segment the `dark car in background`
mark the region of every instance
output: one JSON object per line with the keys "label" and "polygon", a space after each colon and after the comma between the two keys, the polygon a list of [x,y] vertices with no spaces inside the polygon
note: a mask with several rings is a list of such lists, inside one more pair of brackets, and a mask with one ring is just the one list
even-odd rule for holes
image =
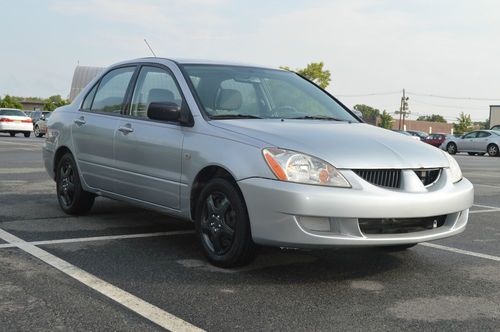
{"label": "dark car in background", "polygon": [[407,132],[413,136],[418,137],[421,141],[425,141],[428,135],[426,132],[420,131],[410,130],[405,131]]}
{"label": "dark car in background", "polygon": [[446,139],[448,135],[449,134],[439,133],[433,133],[435,134],[431,134],[425,138],[425,142],[436,147],[440,147],[441,145]]}

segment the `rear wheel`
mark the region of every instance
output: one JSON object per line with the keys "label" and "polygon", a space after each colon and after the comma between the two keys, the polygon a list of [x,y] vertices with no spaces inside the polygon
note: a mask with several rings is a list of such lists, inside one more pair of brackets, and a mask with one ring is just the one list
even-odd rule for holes
{"label": "rear wheel", "polygon": [[24,132],[23,135],[24,133],[24,137],[28,138],[29,136],[30,138],[31,132]]}
{"label": "rear wheel", "polygon": [[452,142],[447,144],[447,148],[446,148],[448,153],[452,155],[457,153],[457,147],[455,143]]}
{"label": "rear wheel", "polygon": [[71,153],[67,153],[59,161],[56,172],[56,185],[59,204],[62,210],[67,213],[77,215],[84,214],[90,210],[94,202],[95,196],[92,194],[83,190],[81,184],[78,171],[73,157]]}
{"label": "rear wheel", "polygon": [[14,132],[10,132],[9,135],[10,133],[10,137],[13,137],[17,134]]}
{"label": "rear wheel", "polygon": [[391,246],[387,246],[381,247],[383,250],[391,252],[403,251],[413,247],[417,245],[417,243],[412,243],[414,244],[407,244]]}
{"label": "rear wheel", "polygon": [[244,199],[234,184],[227,180],[222,178],[215,178],[206,184],[200,194],[197,204],[195,221],[198,236],[201,242],[206,257],[212,264],[222,267],[231,267],[240,266],[249,263],[255,256],[257,252],[257,248],[252,239],[249,219]]}
{"label": "rear wheel", "polygon": [[490,156],[498,156],[499,154],[499,149],[497,145],[495,144],[491,144],[487,147],[487,151]]}

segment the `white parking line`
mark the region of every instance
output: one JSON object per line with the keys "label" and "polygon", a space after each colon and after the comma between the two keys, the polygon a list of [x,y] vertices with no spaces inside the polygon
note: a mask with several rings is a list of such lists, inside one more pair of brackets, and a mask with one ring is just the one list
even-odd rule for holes
{"label": "white parking line", "polygon": [[204,331],[199,328],[159,308],[119,288],[67,262],[46,251],[11,234],[1,229],[0,230],[0,239],[1,239],[11,244],[15,244],[18,248],[50,265],[65,274],[84,284],[90,288],[98,292],[122,305],[154,323],[170,331]]}
{"label": "white parking line", "polygon": [[496,212],[500,212],[500,209],[487,209],[483,210],[474,210],[469,212],[469,214],[486,213]]}
{"label": "white parking line", "polygon": [[482,208],[495,209],[500,209],[500,207],[495,206],[491,206],[478,204],[473,204],[473,206],[482,207]]}
{"label": "white parking line", "polygon": [[500,189],[500,186],[491,185],[483,184],[474,184],[474,186],[481,186],[493,188]]}
{"label": "white parking line", "polygon": [[420,243],[420,245],[446,251],[457,253],[470,256],[482,258],[500,262],[500,257],[491,255],[474,252],[456,248],[450,247],[445,246],[427,242],[425,243]]}
{"label": "white parking line", "polygon": [[[35,246],[43,245],[71,243],[86,242],[103,241],[110,240],[129,239],[151,237],[169,236],[190,234],[194,234],[196,232],[193,230],[182,230],[180,231],[161,232],[151,233],[130,234],[120,235],[103,236],[89,237],[76,238],[60,239],[53,240],[31,241],[27,241],[25,242]],[[5,248],[9,248],[16,247],[16,245],[8,243],[6,244],[0,244],[0,249]]]}

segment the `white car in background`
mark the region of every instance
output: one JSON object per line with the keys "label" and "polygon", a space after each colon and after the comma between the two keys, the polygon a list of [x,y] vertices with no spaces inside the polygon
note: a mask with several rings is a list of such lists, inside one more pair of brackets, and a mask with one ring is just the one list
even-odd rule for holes
{"label": "white car in background", "polygon": [[25,137],[30,137],[33,127],[31,118],[26,115],[23,111],[16,109],[4,108],[0,108],[0,132],[8,132],[12,138],[18,133],[23,133]]}

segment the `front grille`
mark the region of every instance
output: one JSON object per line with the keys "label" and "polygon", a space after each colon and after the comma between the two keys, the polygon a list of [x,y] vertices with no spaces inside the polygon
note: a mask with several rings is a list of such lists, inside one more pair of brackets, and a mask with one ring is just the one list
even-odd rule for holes
{"label": "front grille", "polygon": [[409,233],[423,231],[440,227],[445,223],[446,215],[439,216],[418,218],[397,218],[375,219],[369,219],[367,218],[358,220],[360,229],[364,234],[388,234]]}
{"label": "front grille", "polygon": [[441,170],[442,169],[423,169],[419,170],[414,170],[415,174],[418,176],[422,183],[426,186],[433,184],[439,177]]}
{"label": "front grille", "polygon": [[400,188],[401,170],[395,169],[383,169],[365,170],[361,170],[353,170],[354,172],[365,180],[375,185],[384,187],[393,188]]}

